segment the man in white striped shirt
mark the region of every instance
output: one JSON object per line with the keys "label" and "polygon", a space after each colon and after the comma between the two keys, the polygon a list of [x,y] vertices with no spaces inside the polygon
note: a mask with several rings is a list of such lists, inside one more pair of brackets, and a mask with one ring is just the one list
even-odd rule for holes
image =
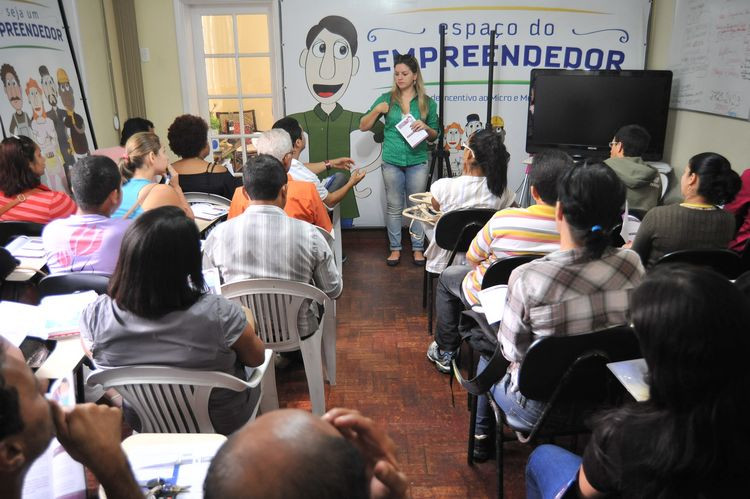
{"label": "man in white striped shirt", "polygon": [[[260,155],[247,161],[243,174],[244,187],[250,199],[250,204],[243,214],[217,226],[205,241],[203,261],[204,268],[217,267],[224,283],[253,278],[275,278],[312,284],[332,298],[338,297],[342,291],[342,283],[330,247],[316,227],[306,222],[288,217],[283,210],[286,200],[286,187],[287,177],[282,164],[274,157],[267,155]],[[300,335],[304,337],[317,328],[317,320],[309,307],[303,307],[299,319]]]}

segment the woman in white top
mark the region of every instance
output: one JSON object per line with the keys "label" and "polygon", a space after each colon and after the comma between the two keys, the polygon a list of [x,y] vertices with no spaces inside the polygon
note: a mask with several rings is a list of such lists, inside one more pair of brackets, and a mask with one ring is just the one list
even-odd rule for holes
{"label": "woman in white top", "polygon": [[[507,168],[509,155],[503,143],[502,137],[490,129],[478,131],[471,136],[468,144],[464,144],[463,174],[458,177],[441,179],[433,183],[430,190],[433,197],[432,207],[445,213],[459,209],[476,208],[488,208],[500,211],[514,203],[514,194],[507,189]],[[437,246],[433,237],[425,254],[427,261],[426,268],[429,272],[441,273],[447,265],[450,252]],[[463,253],[454,259],[454,264],[463,263]]]}

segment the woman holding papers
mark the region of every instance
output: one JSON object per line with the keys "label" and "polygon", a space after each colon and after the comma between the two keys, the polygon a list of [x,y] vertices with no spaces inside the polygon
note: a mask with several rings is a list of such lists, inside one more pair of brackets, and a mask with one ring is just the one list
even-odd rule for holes
{"label": "woman holding papers", "polygon": [[[187,218],[179,208],[168,206],[149,210],[134,221],[123,240],[115,272],[111,279],[108,295],[102,295],[85,309],[81,317],[81,336],[89,354],[99,368],[139,365],[158,365],[209,371],[221,371],[245,380],[245,366],[256,367],[264,361],[264,346],[241,307],[218,295],[207,293],[202,271],[198,228],[193,221]],[[248,421],[260,390],[238,392],[216,388],[210,395],[209,414],[217,433],[229,434]],[[126,418],[134,429],[139,429],[137,418],[126,411]]]}
{"label": "woman holding papers", "polygon": [[[386,192],[387,212],[386,222],[390,252],[385,262],[390,266],[399,265],[401,254],[401,238],[403,199],[412,194],[425,191],[427,187],[428,177],[426,140],[434,140],[438,133],[437,105],[426,93],[418,62],[412,54],[395,56],[393,88],[379,97],[360,121],[360,131],[369,131],[382,115],[385,120],[385,137],[383,145],[383,157],[382,172]],[[425,265],[423,228],[416,223],[410,239],[414,265]]]}
{"label": "woman holding papers", "polygon": [[577,479],[580,497],[644,497],[717,498],[746,496],[747,480],[747,450],[750,445],[750,370],[746,367],[750,348],[750,310],[741,292],[725,278],[707,269],[699,268],[659,266],[649,273],[632,295],[631,318],[648,369],[649,401],[628,404],[608,412],[596,419],[592,436],[582,458],[556,446],[542,445],[531,455],[527,469],[527,498],[559,497],[564,487]]}

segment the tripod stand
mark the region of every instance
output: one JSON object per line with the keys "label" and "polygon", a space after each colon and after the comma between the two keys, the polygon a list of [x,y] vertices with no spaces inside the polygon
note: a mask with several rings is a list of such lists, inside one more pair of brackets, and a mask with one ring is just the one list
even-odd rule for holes
{"label": "tripod stand", "polygon": [[438,137],[433,147],[428,178],[430,186],[435,178],[439,179],[444,176],[451,177],[452,174],[448,164],[449,154],[443,147],[444,141],[444,72],[446,63],[445,60],[445,33],[448,25],[440,25],[439,72],[439,91],[438,114]]}

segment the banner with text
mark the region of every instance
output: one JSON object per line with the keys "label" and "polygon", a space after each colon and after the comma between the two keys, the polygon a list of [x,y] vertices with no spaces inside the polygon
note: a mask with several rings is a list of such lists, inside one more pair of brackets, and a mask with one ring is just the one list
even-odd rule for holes
{"label": "banner with text", "polygon": [[36,0],[34,1],[0,1],[0,71],[6,99],[0,99],[0,118],[4,136],[23,135],[33,139],[39,146],[46,161],[46,172],[42,182],[54,190],[68,191],[66,171],[78,158],[88,155],[93,143],[88,124],[88,118],[82,102],[81,86],[78,80],[59,5],[56,0]]}
{"label": "banner with text", "polygon": [[[367,167],[368,175],[355,189],[356,204],[344,205],[343,218],[354,218],[356,227],[384,226],[385,198],[380,168],[381,145],[375,142],[373,133],[358,131],[359,117],[366,112],[378,96],[392,88],[394,54],[411,52],[419,61],[428,93],[437,103],[439,96],[439,30],[446,31],[445,51],[444,122],[445,142],[451,170],[459,175],[462,165],[461,140],[486,125],[488,77],[491,49],[495,50],[494,84],[492,98],[492,126],[503,129],[511,157],[508,174],[508,188],[517,189],[523,181],[529,78],[531,68],[587,69],[644,69],[648,20],[651,4],[649,0],[618,1],[614,0],[550,0],[535,6],[519,6],[517,2],[477,0],[467,7],[463,2],[434,0],[424,2],[376,0],[354,4],[344,0],[332,0],[312,6],[307,0],[281,0],[283,35],[284,82],[286,114],[295,116],[310,130],[305,160],[320,161],[340,156],[352,156],[359,167]],[[496,31],[495,43],[490,43],[490,32]]]}

